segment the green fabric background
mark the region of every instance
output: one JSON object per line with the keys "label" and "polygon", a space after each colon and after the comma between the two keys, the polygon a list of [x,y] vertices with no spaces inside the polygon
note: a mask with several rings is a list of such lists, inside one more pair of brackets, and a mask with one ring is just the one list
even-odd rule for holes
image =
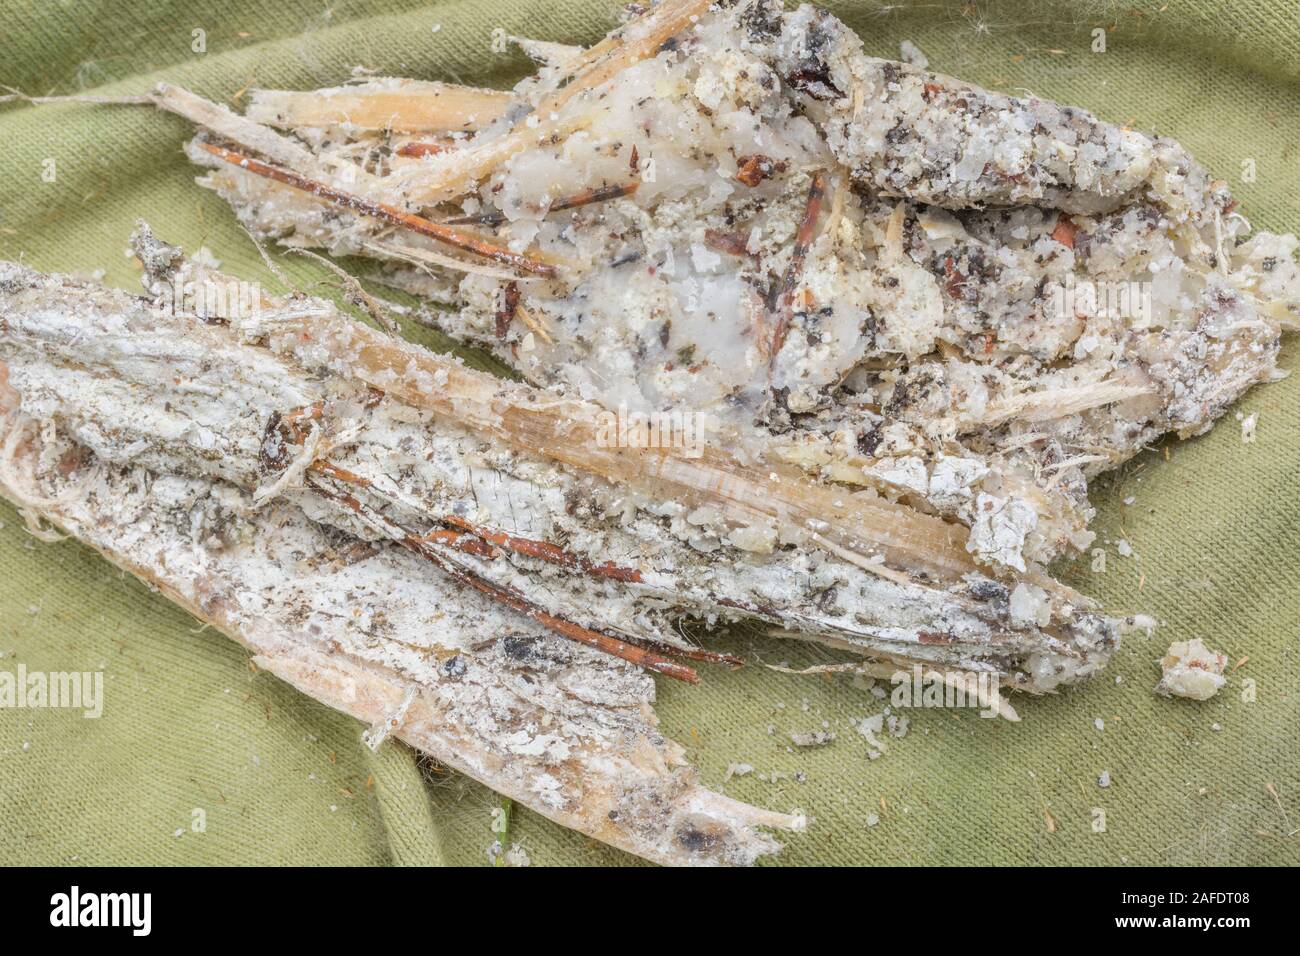
{"label": "green fabric background", "polygon": [[[1138,556],[1111,558],[1104,576],[1079,563],[1059,570],[1113,612],[1147,611],[1164,622],[1155,637],[1130,636],[1103,678],[1049,700],[1016,699],[1023,723],[981,720],[968,711],[911,711],[912,731],[875,762],[852,724],[881,706],[846,678],[782,676],[761,663],[833,661],[830,653],[778,640],[731,639],[752,665],[736,673],[709,669],[698,689],[661,681],[658,710],[667,731],[685,744],[708,785],[772,809],[802,808],[816,819],[778,858],[785,863],[1300,864],[1300,555],[1300,379],[1252,391],[1241,410],[1260,413],[1258,443],[1244,446],[1231,416],[1209,436],[1152,450],[1094,489],[1101,540],[1127,537]],[[410,750],[390,744],[375,758],[359,744],[360,725],[252,669],[245,653],[74,543],[40,544],[28,536],[11,508],[0,505],[0,668],[105,670],[106,710],[98,721],[64,710],[0,711],[0,863],[485,863],[494,795],[454,774],[422,772]],[[829,3],[879,55],[896,56],[900,39],[916,41],[936,69],[1004,91],[1026,91],[1089,107],[1103,117],[1176,136],[1235,190],[1254,225],[1276,231],[1300,229],[1300,6],[1294,0],[1068,3]],[[343,82],[355,64],[392,74],[492,85],[511,83],[526,67],[520,55],[488,52],[491,27],[552,40],[591,43],[613,23],[609,0],[468,0],[430,4],[399,0],[214,0],[145,4],[0,0],[0,82],[37,94],[142,92],[162,77],[236,104],[249,85],[309,88]],[[122,252],[136,216],[191,250],[205,243],[231,271],[279,288],[222,201],[195,186],[180,150],[188,125],[145,108],[0,106],[0,256],[62,271],[105,269],[108,281],[134,290],[137,272]],[[1157,659],[1170,641],[1196,635],[1245,663],[1211,703],[1154,698]],[[520,810],[514,833],[536,864],[625,863],[632,859]],[[825,720],[839,736],[828,748],[790,753],[788,732],[819,728]],[[276,256],[298,285],[331,281],[313,262]],[[723,782],[732,761],[792,775],[772,783],[755,774]],[[1091,807],[1106,809],[1107,832],[1091,832]],[[1106,28],[1107,52],[1091,53],[1092,29]],[[206,30],[207,53],[191,52],[192,29]],[[44,159],[56,160],[57,182],[41,181]],[[1255,160],[1257,181],[1241,183],[1243,160]],[[1243,678],[1256,680],[1257,701],[1242,701]],[[193,809],[206,811],[206,832],[190,830]],[[1295,366],[1296,342],[1288,342],[1282,365]]]}

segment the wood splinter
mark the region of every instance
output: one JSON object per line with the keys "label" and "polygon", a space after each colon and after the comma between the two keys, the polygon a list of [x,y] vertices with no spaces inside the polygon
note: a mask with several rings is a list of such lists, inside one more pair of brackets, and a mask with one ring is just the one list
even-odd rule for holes
{"label": "wood splinter", "polygon": [[[442,517],[442,523],[456,530],[440,529],[421,535],[386,516],[379,515],[354,496],[335,492],[310,479],[308,486],[366,519],[401,545],[434,563],[449,575],[523,613],[557,633],[650,670],[692,683],[698,683],[698,675],[690,668],[674,662],[652,650],[579,625],[541,609],[512,589],[481,579],[471,571],[445,559],[429,546],[443,546],[482,558],[497,558],[499,548],[557,565],[577,569],[595,576],[626,583],[639,583],[643,577],[637,569],[618,566],[611,562],[595,563],[549,542],[533,540],[476,525],[456,516]],[[311,463],[310,470],[332,480],[362,488],[373,488],[372,480],[324,459]],[[297,422],[321,417],[319,406],[310,406],[272,417],[267,433],[284,425],[296,430]],[[742,659],[703,649],[663,648],[688,659],[742,666]]]}
{"label": "wood splinter", "polygon": [[332,490],[316,480],[308,479],[308,485],[322,495],[343,505],[407,549],[429,561],[455,580],[472,588],[525,615],[555,633],[643,668],[693,684],[699,683],[699,675],[691,668],[677,663],[655,652],[555,615],[532,603],[513,589],[487,581],[449,560],[433,548],[429,540],[368,508],[354,496]]}
{"label": "wood splinter", "polygon": [[[557,200],[549,205],[548,212],[557,212],[628,196],[636,192],[640,185],[640,180],[627,183],[601,187],[590,188]],[[504,212],[496,211],[472,214],[445,220],[444,225],[462,225],[469,224],[498,225],[506,220]]]}
{"label": "wood splinter", "polygon": [[813,176],[803,216],[797,230],[795,243],[790,261],[777,294],[779,313],[776,326],[772,332],[771,360],[774,364],[783,344],[794,309],[794,292],[804,267],[808,252],[816,235],[816,228],[826,191],[826,180],[824,174],[819,172]]}
{"label": "wood splinter", "polygon": [[545,278],[554,278],[557,271],[554,265],[524,254],[516,253],[481,238],[387,205],[349,194],[282,168],[266,164],[236,152],[202,141],[199,146],[217,158],[254,174],[300,190],[327,202],[417,233],[462,250],[509,266],[525,273]]}

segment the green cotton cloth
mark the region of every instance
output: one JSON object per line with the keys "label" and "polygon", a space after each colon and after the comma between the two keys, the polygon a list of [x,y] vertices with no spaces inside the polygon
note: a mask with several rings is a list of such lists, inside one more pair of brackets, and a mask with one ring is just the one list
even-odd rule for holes
{"label": "green cotton cloth", "polygon": [[[1109,552],[1104,574],[1082,559],[1056,571],[1115,614],[1148,613],[1161,622],[1154,636],[1129,635],[1102,676],[1047,699],[1014,698],[1022,723],[980,719],[971,709],[904,710],[911,728],[875,760],[856,725],[885,704],[847,676],[790,676],[763,666],[832,663],[835,654],[797,642],[734,636],[719,643],[750,661],[738,672],[705,666],[698,688],[660,680],[657,714],[712,788],[764,807],[810,815],[806,833],[785,836],[781,864],[1300,864],[1300,821],[1300,380],[1254,388],[1238,409],[1258,416],[1258,441],[1246,445],[1232,413],[1203,438],[1166,441],[1094,485],[1098,545]],[[497,796],[390,743],[373,756],[360,743],[361,725],[252,668],[246,652],[74,542],[41,543],[7,504],[0,511],[0,670],[103,671],[103,716],[90,720],[73,710],[0,710],[0,864],[487,864]],[[953,2],[827,3],[863,36],[869,53],[897,58],[901,40],[914,41],[935,69],[990,88],[1082,105],[1104,118],[1176,137],[1234,191],[1255,228],[1300,230],[1300,6],[1295,2]],[[490,53],[491,30],[569,43],[593,43],[616,21],[609,0],[460,0],[430,4],[398,0],[214,0],[148,3],[0,0],[0,82],[28,93],[141,93],[163,78],[239,107],[252,87],[308,89],[344,83],[358,66],[384,74],[506,87],[529,70],[519,51]],[[199,187],[181,149],[190,125],[146,107],[0,105],[0,256],[49,270],[104,274],[105,281],[135,291],[138,271],[122,252],[138,216],[191,252],[205,245],[231,273],[281,289],[223,201]],[[1157,660],[1171,641],[1200,637],[1233,660],[1228,685],[1209,703],[1156,698]],[[536,865],[633,863],[633,858],[517,808],[510,833]],[[296,285],[337,295],[337,281],[316,262],[271,252]],[[827,729],[836,735],[828,746],[794,749],[789,734]],[[1295,366],[1295,340],[1284,345],[1282,367]],[[755,770],[728,778],[733,763]]]}

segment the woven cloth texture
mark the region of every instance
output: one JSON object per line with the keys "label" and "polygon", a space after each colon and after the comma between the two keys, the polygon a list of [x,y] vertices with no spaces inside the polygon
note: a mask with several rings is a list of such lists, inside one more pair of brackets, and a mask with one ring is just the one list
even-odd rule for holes
{"label": "woven cloth texture", "polygon": [[[785,864],[1300,864],[1300,380],[1256,388],[1238,409],[1258,416],[1258,441],[1245,445],[1233,414],[1197,440],[1164,442],[1095,485],[1099,542],[1110,554],[1105,574],[1079,561],[1056,571],[1114,613],[1147,612],[1161,622],[1154,636],[1130,635],[1102,677],[1049,699],[1016,699],[1022,723],[980,719],[971,710],[909,710],[910,731],[876,760],[855,725],[885,704],[845,677],[781,675],[762,663],[802,666],[835,659],[817,648],[775,639],[731,638],[723,643],[752,662],[737,673],[708,668],[699,688],[660,681],[658,710],[667,733],[684,744],[708,785],[767,808],[806,811],[814,822],[775,858]],[[0,670],[103,671],[106,700],[98,720],[67,710],[0,710],[0,864],[486,864],[496,797],[477,783],[420,763],[413,751],[392,743],[373,756],[360,743],[361,726],[251,667],[246,653],[74,542],[39,543],[7,504],[0,511]],[[1300,230],[1300,5],[1293,1],[955,2],[826,3],[861,34],[870,53],[897,58],[900,40],[916,42],[936,69],[1001,91],[1025,92],[1083,106],[1107,119],[1177,137],[1234,190],[1256,228]],[[399,0],[214,0],[148,3],[0,0],[0,83],[31,93],[142,93],[162,78],[239,106],[252,86],[311,89],[345,82],[356,66],[388,74],[506,87],[528,70],[519,52],[490,53],[491,29],[569,43],[592,43],[616,21],[610,0],[463,0],[431,4]],[[135,291],[138,272],[122,252],[137,216],[191,251],[207,245],[228,271],[281,289],[223,202],[197,186],[181,150],[188,124],[145,107],[0,105],[0,256],[49,270],[104,274],[105,281]],[[1157,660],[1169,642],[1199,635],[1234,661],[1227,687],[1209,703],[1156,698]],[[535,864],[634,863],[632,858],[517,809],[511,834]],[[273,253],[294,283],[330,294],[338,286],[317,263]],[[827,747],[794,750],[789,733],[828,728],[837,736]],[[1295,366],[1295,341],[1284,346],[1283,367]],[[730,763],[756,768],[726,780]],[[1105,30],[1105,52],[1094,52],[1096,29]]]}

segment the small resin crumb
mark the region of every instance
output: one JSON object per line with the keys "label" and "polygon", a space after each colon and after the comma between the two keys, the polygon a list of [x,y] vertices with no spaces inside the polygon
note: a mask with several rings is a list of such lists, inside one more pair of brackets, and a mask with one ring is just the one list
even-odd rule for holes
{"label": "small resin crumb", "polygon": [[516,843],[506,852],[504,862],[507,867],[528,867],[531,863],[530,857],[524,848],[520,844]]}
{"label": "small resin crumb", "polygon": [[923,70],[928,68],[929,64],[928,58],[918,46],[910,40],[905,39],[900,42],[900,59],[904,62]]}
{"label": "small resin crumb", "polygon": [[1009,612],[1013,621],[1019,624],[1037,624],[1043,627],[1051,621],[1051,601],[1046,591],[1034,585],[1023,583],[1016,584],[1009,597]]}
{"label": "small resin crumb", "polygon": [[732,763],[728,766],[724,782],[730,781],[734,777],[744,776],[753,772],[754,767],[747,763]]}
{"label": "small resin crumb", "polygon": [[875,813],[868,813],[866,820],[867,827],[875,827],[880,821],[879,815]]}
{"label": "small resin crumb", "polygon": [[1098,778],[1098,786],[1102,788],[1109,788],[1111,781],[1111,776],[1109,770],[1103,770]]}
{"label": "small resin crumb", "polygon": [[1214,732],[1221,732],[1223,728],[1222,729],[1222,725],[1216,722],[1211,725],[1211,730]]}
{"label": "small resin crumb", "polygon": [[212,269],[220,269],[222,262],[205,246],[200,246],[196,252],[190,257],[193,262],[199,265]]}
{"label": "small resin crumb", "polygon": [[1099,717],[1094,719],[1094,726],[1096,730],[1100,732],[1105,730],[1105,721]]}
{"label": "small resin crumb", "polygon": [[1137,614],[1129,617],[1122,622],[1122,627],[1124,631],[1129,632],[1137,630],[1144,630],[1149,637],[1154,631],[1157,625],[1156,620],[1149,615],[1141,614]]}
{"label": "small resin crumb", "polygon": [[1256,431],[1259,413],[1255,412],[1244,418],[1241,422],[1241,438],[1243,443],[1249,444],[1256,442]]}
{"label": "small resin crumb", "polygon": [[808,732],[791,732],[790,738],[796,747],[818,747],[827,745],[835,740],[836,736],[833,732],[823,731],[812,731]]}
{"label": "small resin crumb", "polygon": [[877,714],[862,719],[856,725],[856,729],[867,741],[869,745],[867,756],[871,760],[877,760],[887,749],[887,744],[877,736],[885,729],[885,714]]}
{"label": "small resin crumb", "polygon": [[1116,544],[1117,553],[1122,557],[1132,557],[1134,553],[1130,543],[1125,539],[1119,539]]}
{"label": "small resin crumb", "polygon": [[1189,641],[1172,643],[1165,657],[1159,661],[1164,673],[1155,689],[1157,693],[1167,696],[1176,696],[1199,700],[1206,700],[1214,696],[1226,682],[1223,672],[1228,660],[1226,655],[1209,649],[1199,638]]}

